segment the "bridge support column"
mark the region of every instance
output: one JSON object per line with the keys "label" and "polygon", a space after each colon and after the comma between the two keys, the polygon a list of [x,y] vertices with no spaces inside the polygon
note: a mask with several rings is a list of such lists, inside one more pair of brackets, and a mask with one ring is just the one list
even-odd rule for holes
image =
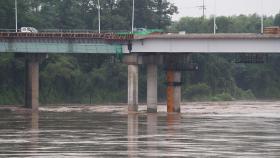
{"label": "bridge support column", "polygon": [[157,65],[155,64],[148,64],[147,69],[147,112],[150,113],[156,113],[157,111]]}
{"label": "bridge support column", "polygon": [[128,65],[128,111],[131,112],[137,112],[138,110],[138,65]]}
{"label": "bridge support column", "polygon": [[25,57],[25,103],[24,107],[32,109],[33,111],[37,111],[39,107],[39,64],[42,59],[44,59],[46,55],[40,54],[26,54]]}
{"label": "bridge support column", "polygon": [[168,82],[167,91],[167,111],[168,113],[172,113],[175,112],[180,113],[181,95],[181,72],[179,71],[175,71],[170,69],[170,70],[167,71],[167,84]]}
{"label": "bridge support column", "polygon": [[123,60],[123,64],[124,63],[128,65],[128,111],[131,112],[137,112],[138,110],[138,55],[136,54],[132,54],[124,56]]}

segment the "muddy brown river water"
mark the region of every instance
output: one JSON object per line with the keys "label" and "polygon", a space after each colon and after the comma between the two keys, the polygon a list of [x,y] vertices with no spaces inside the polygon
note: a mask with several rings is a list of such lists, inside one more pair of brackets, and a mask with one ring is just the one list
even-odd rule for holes
{"label": "muddy brown river water", "polygon": [[184,103],[181,114],[166,114],[166,106],[159,106],[159,112],[156,114],[147,114],[145,110],[146,106],[140,106],[139,113],[133,114],[128,114],[125,105],[109,106],[99,105],[101,106],[69,105],[47,106],[41,107],[39,113],[34,113],[14,107],[1,106],[0,111],[0,157],[30,157],[34,158],[49,157],[126,157],[132,158],[137,157],[227,157],[234,158],[238,157],[251,158],[268,158],[280,158],[280,102],[202,102],[200,103]]}

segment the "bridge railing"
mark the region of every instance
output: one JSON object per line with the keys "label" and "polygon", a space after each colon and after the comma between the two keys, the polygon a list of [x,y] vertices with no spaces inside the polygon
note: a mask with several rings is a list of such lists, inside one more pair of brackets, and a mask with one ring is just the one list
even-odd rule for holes
{"label": "bridge railing", "polygon": [[[40,32],[54,32],[58,33],[56,32],[63,33],[98,33],[98,30],[84,29],[37,29],[39,33]],[[122,32],[120,33],[126,32],[124,33],[129,33],[132,31],[126,30],[102,30],[101,33],[118,33]],[[15,29],[12,29],[0,28],[0,32],[16,32]],[[18,29],[18,32],[20,32],[20,29]]]}
{"label": "bridge railing", "polygon": [[[37,31],[42,32],[55,32],[70,33],[98,33],[98,30],[82,29],[40,29]],[[101,33],[115,33],[124,32],[128,33],[131,31],[125,30],[102,30]]]}

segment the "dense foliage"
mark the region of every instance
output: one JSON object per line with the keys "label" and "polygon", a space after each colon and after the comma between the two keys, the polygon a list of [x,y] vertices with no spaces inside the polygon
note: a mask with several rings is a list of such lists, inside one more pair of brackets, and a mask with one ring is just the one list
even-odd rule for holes
{"label": "dense foliage", "polygon": [[[235,16],[228,17],[222,16],[216,18],[216,23],[217,33],[260,33],[261,29],[261,22],[260,18],[262,18],[256,14],[255,14],[247,16],[243,15]],[[172,30],[178,30],[185,31],[191,33],[212,33],[214,29],[214,25],[213,23],[214,21],[212,16],[208,19],[197,18],[189,17],[185,17],[183,18],[182,18],[171,27]],[[271,16],[269,17],[264,17],[264,26],[273,26],[274,24],[277,25],[277,21],[280,14],[275,17],[275,18]]]}
{"label": "dense foliage", "polygon": [[[94,55],[70,55],[56,54],[51,56],[40,65],[40,100],[44,103],[93,103],[126,102],[127,84],[127,66],[120,63],[115,63],[110,56]],[[220,55],[214,54],[212,55],[192,55],[193,61],[199,64],[200,70],[196,72],[184,72],[183,77],[184,84],[182,90],[184,100],[217,100],[250,99],[255,98],[267,99],[280,98],[280,89],[279,62],[280,56],[276,55],[270,55],[268,63],[264,64],[234,64],[235,55]],[[88,29],[95,30],[98,28],[97,11],[97,0],[20,0],[18,5],[19,19],[19,27],[24,26],[34,26],[40,30],[47,29]],[[212,18],[207,19],[186,17],[177,22],[171,22],[171,15],[177,12],[177,7],[163,0],[136,0],[136,19],[135,23],[136,27],[157,28],[165,29],[169,31],[185,31],[191,33],[197,33],[212,32],[213,28],[213,22]],[[14,54],[2,53],[0,56],[0,104],[23,103],[24,75],[24,60],[20,58],[15,58]],[[129,30],[131,26],[131,0],[101,0],[101,21],[102,30]],[[249,32],[258,33],[260,29],[260,18],[257,14],[249,16],[241,15],[240,16],[224,17],[217,17],[218,32],[222,33],[233,32]],[[0,0],[0,29],[11,29],[15,27],[14,20],[14,5],[12,0]],[[142,65],[140,68],[139,92],[140,100],[145,101],[146,93],[146,67]],[[160,67],[159,78],[159,101],[165,101],[165,72]],[[265,17],[265,26],[280,25],[279,20],[280,14],[274,17]]]}
{"label": "dense foliage", "polygon": [[[18,0],[18,26],[33,26],[40,29],[93,29],[98,30],[98,19],[97,15],[98,9],[98,5],[97,0]],[[154,28],[158,28],[162,29],[171,24],[171,15],[177,12],[177,7],[170,3],[163,0],[135,0],[135,22],[135,26],[139,28],[143,27]],[[128,30],[131,28],[132,0],[100,0],[102,30]],[[0,28],[15,28],[14,3],[12,0],[0,0]]]}

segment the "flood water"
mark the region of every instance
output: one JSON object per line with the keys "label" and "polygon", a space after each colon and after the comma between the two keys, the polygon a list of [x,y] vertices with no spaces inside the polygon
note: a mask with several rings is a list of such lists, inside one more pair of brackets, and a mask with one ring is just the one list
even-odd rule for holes
{"label": "flood water", "polygon": [[145,112],[146,106],[140,106],[139,113],[133,114],[128,114],[126,105],[110,106],[99,106],[71,105],[47,106],[41,107],[39,113],[34,113],[17,108],[11,107],[8,108],[0,107],[0,157],[93,157],[216,157],[235,157],[254,158],[259,157],[263,158],[271,157],[280,158],[280,102],[218,102],[216,103],[184,103],[181,114],[166,114],[166,106],[159,106],[159,113],[155,114],[148,114]]}

